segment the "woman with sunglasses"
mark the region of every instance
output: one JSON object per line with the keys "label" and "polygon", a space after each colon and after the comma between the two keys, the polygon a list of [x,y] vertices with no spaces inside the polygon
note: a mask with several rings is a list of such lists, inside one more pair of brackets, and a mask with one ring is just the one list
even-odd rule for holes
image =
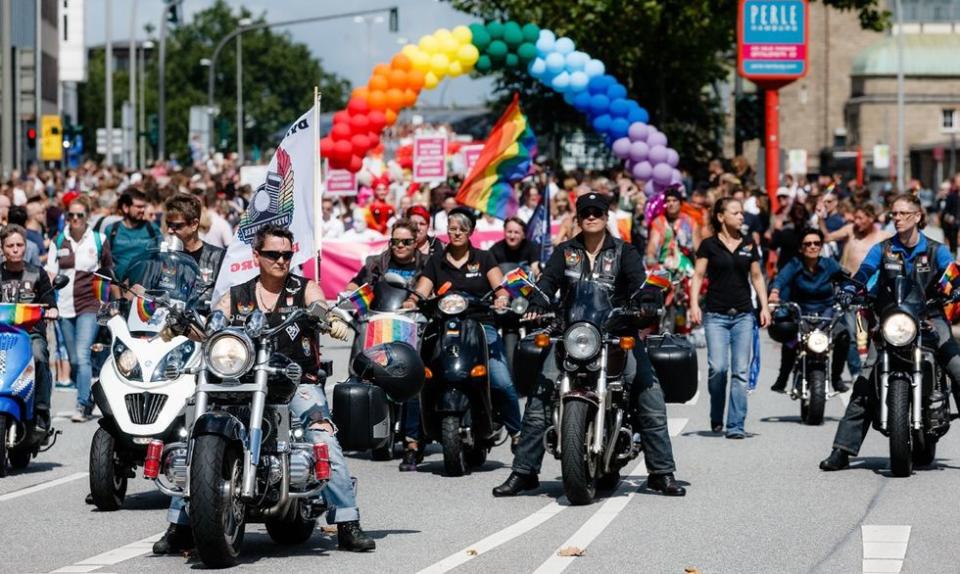
{"label": "woman with sunglasses", "polygon": [[[774,304],[783,301],[792,301],[798,304],[803,315],[820,315],[826,318],[833,316],[834,293],[832,277],[842,269],[834,259],[821,256],[825,236],[819,229],[809,228],[802,232],[800,245],[801,249],[800,257],[794,258],[780,270],[770,286],[769,303]],[[834,347],[831,380],[836,392],[844,392],[846,388],[841,379],[850,344],[850,335],[845,323],[840,321],[835,327],[833,335]],[[785,392],[789,376],[796,360],[798,351],[796,341],[782,344],[780,372],[771,390],[781,393]],[[785,319],[797,320],[786,315]]]}
{"label": "woman with sunglasses", "polygon": [[203,286],[206,290],[202,299],[207,302],[212,295],[212,289],[216,282],[226,250],[208,243],[200,239],[201,218],[203,211],[202,205],[199,199],[191,194],[179,193],[168,199],[165,205],[165,225],[167,230],[181,240],[184,252],[192,257],[200,269]]}
{"label": "woman with sunglasses", "polygon": [[365,283],[377,283],[385,273],[395,273],[411,282],[423,267],[427,257],[416,247],[418,228],[409,219],[399,219],[393,225],[388,249],[378,254],[367,257],[364,265],[357,274],[347,285],[345,289],[352,292]]}
{"label": "woman with sunglasses", "polygon": [[84,422],[90,419],[94,404],[91,397],[92,364],[91,359],[91,348],[96,340],[99,328],[96,317],[100,305],[94,295],[92,283],[95,271],[101,268],[111,268],[113,264],[108,243],[104,235],[88,227],[89,205],[87,197],[77,197],[69,203],[66,214],[67,227],[55,237],[49,252],[45,269],[51,278],[59,274],[67,275],[69,282],[66,287],[59,291],[57,304],[61,319],[60,323],[69,357],[71,374],[77,387],[77,398],[76,409],[71,418],[73,422]]}

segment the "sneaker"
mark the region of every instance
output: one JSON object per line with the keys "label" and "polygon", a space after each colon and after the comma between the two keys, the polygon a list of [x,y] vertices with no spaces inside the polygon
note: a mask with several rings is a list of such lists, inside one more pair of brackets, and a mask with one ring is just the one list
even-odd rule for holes
{"label": "sneaker", "polygon": [[69,380],[65,381],[57,381],[55,384],[55,388],[59,390],[65,390],[76,389],[76,384]]}
{"label": "sneaker", "polygon": [[162,537],[153,545],[152,550],[154,554],[160,555],[177,554],[194,548],[194,543],[192,535],[192,531],[189,525],[170,524]]}
{"label": "sneaker", "polygon": [[89,421],[90,419],[89,415],[86,414],[83,407],[78,407],[72,415],[70,420],[75,423],[83,423]]}
{"label": "sneaker", "polygon": [[338,536],[338,549],[343,550],[356,552],[373,551],[376,547],[375,541],[366,534],[359,525],[359,520],[337,524]]}
{"label": "sneaker", "polygon": [[418,450],[409,448],[404,451],[402,459],[399,465],[399,472],[409,472],[417,470],[418,458]]}

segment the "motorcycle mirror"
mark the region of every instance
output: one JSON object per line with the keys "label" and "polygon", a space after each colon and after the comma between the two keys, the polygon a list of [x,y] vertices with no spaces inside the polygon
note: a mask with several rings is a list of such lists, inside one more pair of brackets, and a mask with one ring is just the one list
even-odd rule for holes
{"label": "motorcycle mirror", "polygon": [[[314,319],[323,319],[327,312],[327,311],[324,307],[319,301],[315,301],[308,306],[307,311],[308,316]],[[331,310],[332,312],[336,312],[337,308]]]}
{"label": "motorcycle mirror", "polygon": [[389,272],[383,275],[383,280],[389,285],[393,287],[402,288],[406,288],[408,284],[407,280],[398,274],[393,272]]}
{"label": "motorcycle mirror", "polygon": [[262,311],[256,309],[247,317],[244,328],[247,335],[252,338],[258,338],[262,333],[266,325],[266,321],[265,316]]}
{"label": "motorcycle mirror", "polygon": [[206,323],[205,332],[208,336],[213,334],[227,327],[228,321],[223,311],[217,310],[210,315]]}
{"label": "motorcycle mirror", "polygon": [[116,302],[102,304],[97,313],[97,323],[101,326],[106,326],[109,321],[117,312],[117,306]]}
{"label": "motorcycle mirror", "polygon": [[516,297],[511,303],[510,307],[513,312],[518,315],[522,315],[526,312],[529,307],[529,301],[524,297]]}
{"label": "motorcycle mirror", "polygon": [[184,251],[184,246],[182,241],[175,235],[169,234],[164,236],[162,243],[161,241],[160,250],[162,252],[169,252]]}
{"label": "motorcycle mirror", "polygon": [[52,286],[54,290],[59,290],[67,286],[70,280],[66,275],[60,274],[53,279]]}

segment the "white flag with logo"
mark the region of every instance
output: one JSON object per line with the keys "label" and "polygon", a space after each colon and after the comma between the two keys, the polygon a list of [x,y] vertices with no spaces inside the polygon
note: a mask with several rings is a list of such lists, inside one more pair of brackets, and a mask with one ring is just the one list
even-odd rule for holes
{"label": "white flag with logo", "polygon": [[229,246],[215,287],[212,302],[216,301],[233,286],[246,282],[260,273],[252,252],[252,244],[258,230],[267,225],[274,224],[289,228],[294,237],[292,268],[302,264],[315,256],[314,221],[315,160],[318,150],[314,128],[311,124],[314,120],[314,111],[313,107],[298,119],[287,131],[267,169],[266,178],[257,188],[246,211],[241,218],[236,236]]}

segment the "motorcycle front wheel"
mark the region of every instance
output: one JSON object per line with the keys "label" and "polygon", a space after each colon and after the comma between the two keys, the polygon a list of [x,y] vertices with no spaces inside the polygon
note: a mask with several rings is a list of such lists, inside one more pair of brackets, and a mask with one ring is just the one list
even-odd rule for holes
{"label": "motorcycle front wheel", "polygon": [[126,470],[118,458],[116,448],[116,442],[113,436],[102,428],[98,428],[93,437],[91,445],[89,460],[89,484],[93,500],[98,509],[102,511],[116,511],[121,507],[124,501],[128,483]]}
{"label": "motorcycle front wheel", "polygon": [[460,430],[460,417],[455,415],[451,415],[442,418],[442,431],[441,440],[443,453],[444,467],[445,474],[448,476],[457,477],[462,476],[467,473],[468,469],[464,447]]}
{"label": "motorcycle front wheel", "polygon": [[809,398],[801,401],[801,418],[804,424],[813,426],[822,425],[826,400],[826,371],[819,369],[813,369],[809,371],[808,384]]}
{"label": "motorcycle front wheel", "polygon": [[241,496],[243,471],[242,466],[243,457],[241,448],[220,435],[204,435],[197,437],[190,469],[191,493],[189,516],[197,552],[206,566],[214,568],[230,567],[237,563],[244,536],[246,508]]}
{"label": "motorcycle front wheel", "polygon": [[590,452],[589,447],[594,434],[593,415],[595,407],[583,401],[575,400],[564,404],[561,427],[561,464],[564,492],[572,505],[589,505],[595,497],[598,457]]}
{"label": "motorcycle front wheel", "polygon": [[888,393],[889,415],[888,419],[891,472],[896,477],[906,477],[911,475],[913,459],[912,450],[912,433],[910,425],[910,401],[911,389],[910,382],[903,378],[890,379]]}

